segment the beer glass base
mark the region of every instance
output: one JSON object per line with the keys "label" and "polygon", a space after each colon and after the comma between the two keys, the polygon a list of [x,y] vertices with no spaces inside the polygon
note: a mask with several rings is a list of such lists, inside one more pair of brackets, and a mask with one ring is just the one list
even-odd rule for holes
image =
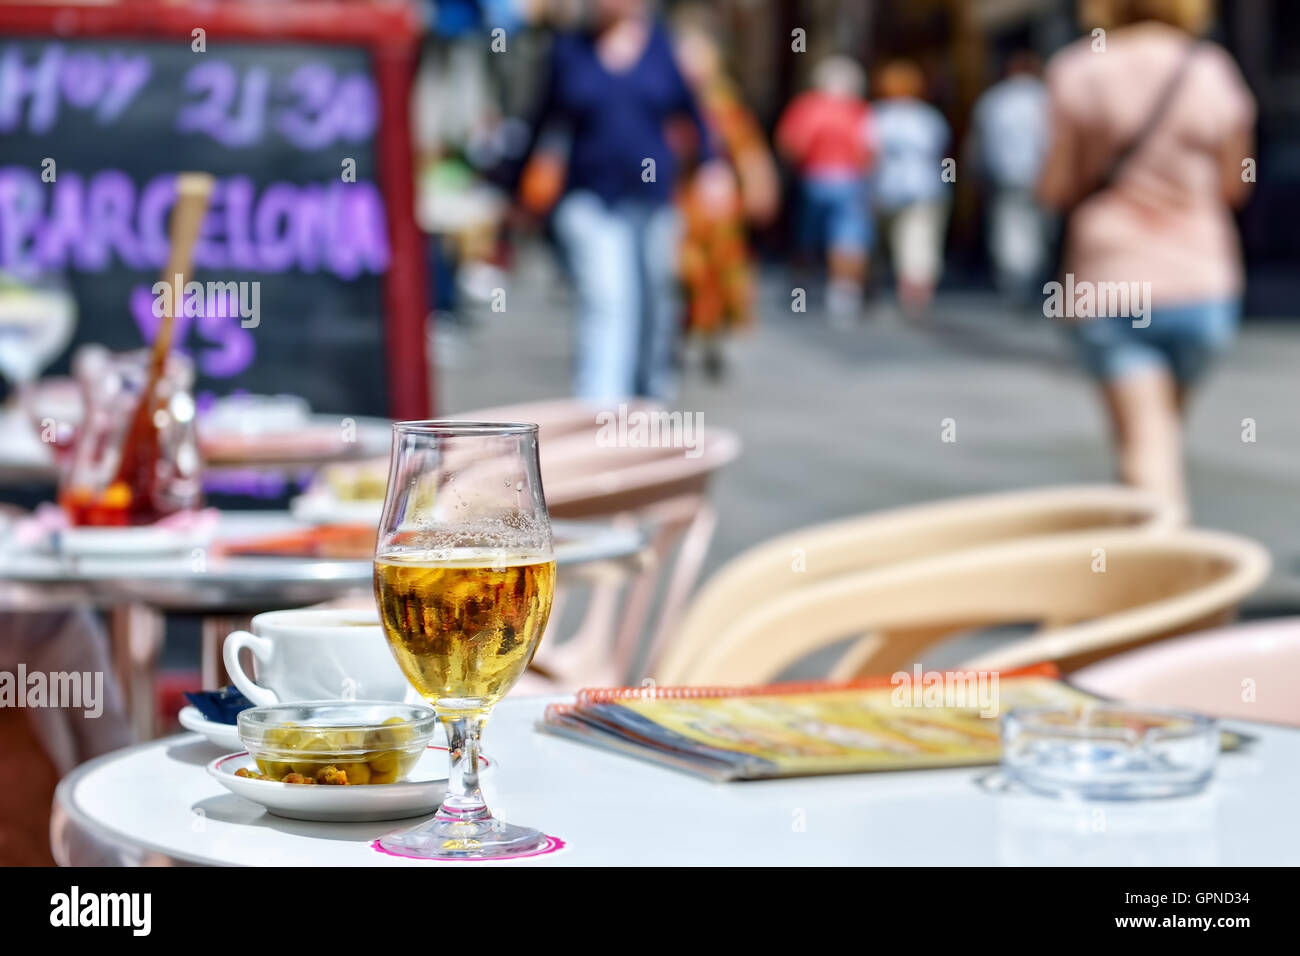
{"label": "beer glass base", "polygon": [[380,839],[380,847],[396,855],[426,859],[489,859],[519,856],[542,847],[546,840],[545,834],[538,830],[509,824],[493,819],[470,822],[435,820],[428,823],[389,834]]}

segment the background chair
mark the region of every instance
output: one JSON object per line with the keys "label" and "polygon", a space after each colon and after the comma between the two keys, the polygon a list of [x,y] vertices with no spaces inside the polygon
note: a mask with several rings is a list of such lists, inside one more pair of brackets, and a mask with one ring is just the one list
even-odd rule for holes
{"label": "background chair", "polygon": [[615,603],[610,584],[602,585],[593,590],[591,605],[601,616],[590,616],[571,640],[544,649],[540,663],[564,686],[619,684],[629,681],[639,658],[654,657],[665,636],[676,628],[687,599],[696,582],[716,526],[716,513],[709,496],[712,476],[739,454],[740,442],[730,431],[705,429],[697,458],[673,457],[644,459],[619,467],[585,473],[579,468],[570,478],[554,481],[543,462],[548,504],[554,517],[573,519],[601,518],[637,522],[649,536],[650,562],[629,584],[620,613],[612,613]]}
{"label": "background chair", "polygon": [[1069,486],[968,497],[880,512],[800,529],[759,544],[733,559],[706,583],[689,607],[680,631],[660,661],[651,661],[652,672],[671,681],[678,674],[689,672],[692,657],[753,604],[841,575],[1000,541],[1092,528],[1126,528],[1157,534],[1178,526],[1179,510],[1151,494],[1123,486]]}
{"label": "background chair", "polygon": [[[698,576],[716,525],[716,514],[710,500],[713,475],[740,454],[740,440],[728,430],[701,428],[695,449],[668,446],[645,447],[611,444],[601,440],[597,406],[575,400],[558,400],[478,410],[457,417],[535,421],[540,425],[540,460],[548,507],[554,519],[626,522],[640,526],[650,538],[646,564],[630,580],[616,568],[588,573],[590,590],[578,624],[566,640],[551,632],[541,644],[532,676],[516,686],[519,693],[555,692],[585,685],[620,684],[632,679],[637,660],[655,652],[662,638],[673,631]],[[551,618],[553,630],[575,596],[575,587],[559,587]],[[626,411],[663,411],[662,407],[648,401],[631,401]]]}
{"label": "background chair", "polygon": [[1153,646],[1119,655],[1076,671],[1070,679],[1078,687],[1105,697],[1136,703],[1192,710],[1218,717],[1280,723],[1300,728],[1300,618],[1292,617],[1238,625],[1165,641]]}
{"label": "background chair", "polygon": [[1132,531],[1098,530],[1009,541],[827,578],[740,606],[714,633],[683,629],[679,639],[692,642],[664,659],[684,662],[680,666],[655,672],[657,683],[738,685],[773,681],[799,660],[850,637],[857,639],[832,669],[833,678],[890,673],[913,663],[922,651],[952,634],[1000,624],[1035,622],[1044,625],[1039,632],[968,660],[962,667],[989,670],[1006,669],[1042,661],[1054,661],[1067,672],[1122,649],[1226,621],[1240,601],[1265,579],[1270,563],[1266,551],[1249,540],[1215,532],[1179,531],[1163,535]]}
{"label": "background chair", "polygon": [[[606,406],[571,398],[562,398],[476,409],[444,417],[470,421],[529,422],[539,424],[539,439],[544,443],[565,434],[597,428],[596,417]],[[662,404],[648,399],[629,399],[624,402],[629,412],[663,410]]]}

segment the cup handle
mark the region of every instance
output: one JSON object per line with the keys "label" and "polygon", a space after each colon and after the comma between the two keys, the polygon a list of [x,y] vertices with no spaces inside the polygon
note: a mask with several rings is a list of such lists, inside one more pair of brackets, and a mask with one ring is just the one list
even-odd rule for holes
{"label": "cup handle", "polygon": [[271,657],[272,643],[268,640],[243,630],[230,633],[223,643],[223,658],[226,670],[238,690],[255,706],[270,706],[278,703],[278,697],[272,690],[260,686],[244,673],[239,658],[240,651],[246,646],[259,661],[266,662]]}

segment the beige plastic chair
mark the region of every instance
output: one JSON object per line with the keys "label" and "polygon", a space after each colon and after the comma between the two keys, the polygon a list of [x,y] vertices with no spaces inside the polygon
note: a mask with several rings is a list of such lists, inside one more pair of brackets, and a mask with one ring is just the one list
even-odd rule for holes
{"label": "beige plastic chair", "polygon": [[995,542],[1091,528],[1126,528],[1149,533],[1165,533],[1180,523],[1179,509],[1149,493],[1121,486],[1097,486],[1068,486],[974,496],[868,514],[863,516],[805,528],[773,538],[741,554],[716,573],[693,600],[677,636],[660,661],[652,662],[651,671],[669,681],[690,670],[692,657],[750,606],[829,578]]}
{"label": "beige plastic chair", "polygon": [[1135,531],[1097,530],[1004,542],[832,577],[736,608],[731,620],[712,633],[682,632],[697,645],[672,658],[686,662],[676,670],[663,669],[655,674],[657,683],[741,685],[773,681],[792,664],[847,637],[870,636],[853,644],[831,672],[837,678],[889,673],[911,665],[923,650],[952,634],[997,624],[1043,622],[1042,631],[964,663],[963,667],[996,671],[1051,660],[1067,672],[1108,654],[1168,636],[1224,623],[1240,601],[1263,582],[1271,565],[1266,551],[1251,541],[1217,532],[1177,531],[1162,535]]}
{"label": "beige plastic chair", "polygon": [[1179,709],[1189,709],[1213,716],[1300,726],[1300,616],[1226,627],[1166,641],[1090,665],[1071,674],[1071,681],[1080,688],[1114,700]]}

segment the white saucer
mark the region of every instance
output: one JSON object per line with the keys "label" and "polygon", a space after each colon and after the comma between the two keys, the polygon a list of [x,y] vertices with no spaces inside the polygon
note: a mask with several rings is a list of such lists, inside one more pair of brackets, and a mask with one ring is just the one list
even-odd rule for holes
{"label": "white saucer", "polygon": [[[429,747],[405,781],[391,784],[352,786],[308,785],[276,782],[236,776],[236,771],[242,768],[257,770],[255,762],[246,751],[226,755],[208,763],[207,773],[234,794],[261,805],[271,814],[292,819],[329,822],[366,822],[401,819],[431,814],[438,808],[446,791],[447,753],[445,748]],[[490,761],[483,759],[483,769],[487,769]]]}
{"label": "white saucer", "polygon": [[207,546],[212,537],[211,530],[184,529],[150,526],[132,527],[79,527],[60,530],[51,535],[52,550],[63,555],[78,557],[126,556],[182,553]]}
{"label": "white saucer", "polygon": [[187,705],[179,711],[178,720],[185,729],[202,735],[210,742],[228,752],[242,749],[243,745],[236,725],[220,723],[207,720],[198,709],[192,705]]}

